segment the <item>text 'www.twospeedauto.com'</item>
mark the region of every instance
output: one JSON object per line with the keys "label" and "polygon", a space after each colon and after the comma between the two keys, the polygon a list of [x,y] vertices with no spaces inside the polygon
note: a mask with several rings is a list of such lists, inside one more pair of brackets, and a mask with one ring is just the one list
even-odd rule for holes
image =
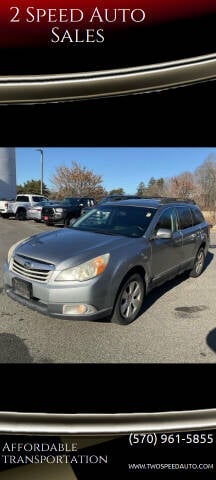
{"label": "text 'www.twospeedauto.com'", "polygon": [[216,465],[214,464],[190,463],[178,464],[174,463],[166,464],[159,463],[155,464],[149,463],[140,464],[136,463],[128,464],[128,469],[132,471],[153,471],[162,470],[166,471],[168,470],[189,471],[193,471],[197,470],[198,471],[215,471],[216,469]]}

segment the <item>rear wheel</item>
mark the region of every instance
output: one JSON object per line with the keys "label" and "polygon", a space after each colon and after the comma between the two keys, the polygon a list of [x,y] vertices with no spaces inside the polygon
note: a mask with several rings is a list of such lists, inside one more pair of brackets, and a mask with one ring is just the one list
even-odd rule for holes
{"label": "rear wheel", "polygon": [[22,209],[18,209],[18,210],[15,215],[16,220],[18,220],[22,221],[26,220],[26,211],[23,207]]}
{"label": "rear wheel", "polygon": [[203,248],[201,247],[197,253],[194,264],[193,268],[190,272],[190,276],[194,278],[200,276],[203,270],[205,261],[205,253]]}
{"label": "rear wheel", "polygon": [[114,324],[115,323],[123,325],[127,325],[134,321],[138,316],[140,312],[143,303],[145,290],[143,278],[140,274],[134,274],[127,278],[123,284],[117,297],[111,320]]}

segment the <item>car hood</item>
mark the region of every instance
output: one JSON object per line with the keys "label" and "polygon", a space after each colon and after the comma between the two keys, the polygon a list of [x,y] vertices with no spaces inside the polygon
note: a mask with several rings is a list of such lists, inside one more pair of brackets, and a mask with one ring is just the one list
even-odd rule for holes
{"label": "car hood", "polygon": [[35,235],[27,239],[16,248],[15,252],[16,254],[40,261],[53,264],[59,269],[68,268],[77,265],[94,257],[100,255],[107,253],[116,249],[122,250],[131,244],[140,240],[139,238],[132,238],[120,236],[114,236],[90,232],[81,231],[68,228],[61,230],[56,230],[51,232]]}

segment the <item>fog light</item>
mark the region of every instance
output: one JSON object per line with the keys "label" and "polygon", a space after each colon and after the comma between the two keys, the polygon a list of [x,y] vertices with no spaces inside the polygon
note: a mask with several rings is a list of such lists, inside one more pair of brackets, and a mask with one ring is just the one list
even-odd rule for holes
{"label": "fog light", "polygon": [[66,315],[86,315],[91,314],[96,312],[96,308],[91,305],[79,304],[65,304],[67,305],[63,305],[63,314]]}

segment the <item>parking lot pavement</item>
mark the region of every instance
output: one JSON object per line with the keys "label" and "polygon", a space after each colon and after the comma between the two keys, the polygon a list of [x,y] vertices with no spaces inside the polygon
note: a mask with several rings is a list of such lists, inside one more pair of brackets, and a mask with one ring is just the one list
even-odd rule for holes
{"label": "parking lot pavement", "polygon": [[216,284],[215,280],[216,262],[216,232],[211,235],[211,245],[203,274],[197,279],[190,278],[185,274],[180,277],[153,291],[146,299],[143,313],[135,322],[128,326],[121,326],[104,321],[91,322],[87,321],[64,320],[48,317],[33,311],[9,299],[3,291],[2,274],[2,267],[4,259],[10,246],[17,241],[30,235],[51,229],[45,225],[36,223],[32,221],[22,222],[0,218],[0,363],[84,363],[214,363],[216,359],[216,319],[215,312]]}

